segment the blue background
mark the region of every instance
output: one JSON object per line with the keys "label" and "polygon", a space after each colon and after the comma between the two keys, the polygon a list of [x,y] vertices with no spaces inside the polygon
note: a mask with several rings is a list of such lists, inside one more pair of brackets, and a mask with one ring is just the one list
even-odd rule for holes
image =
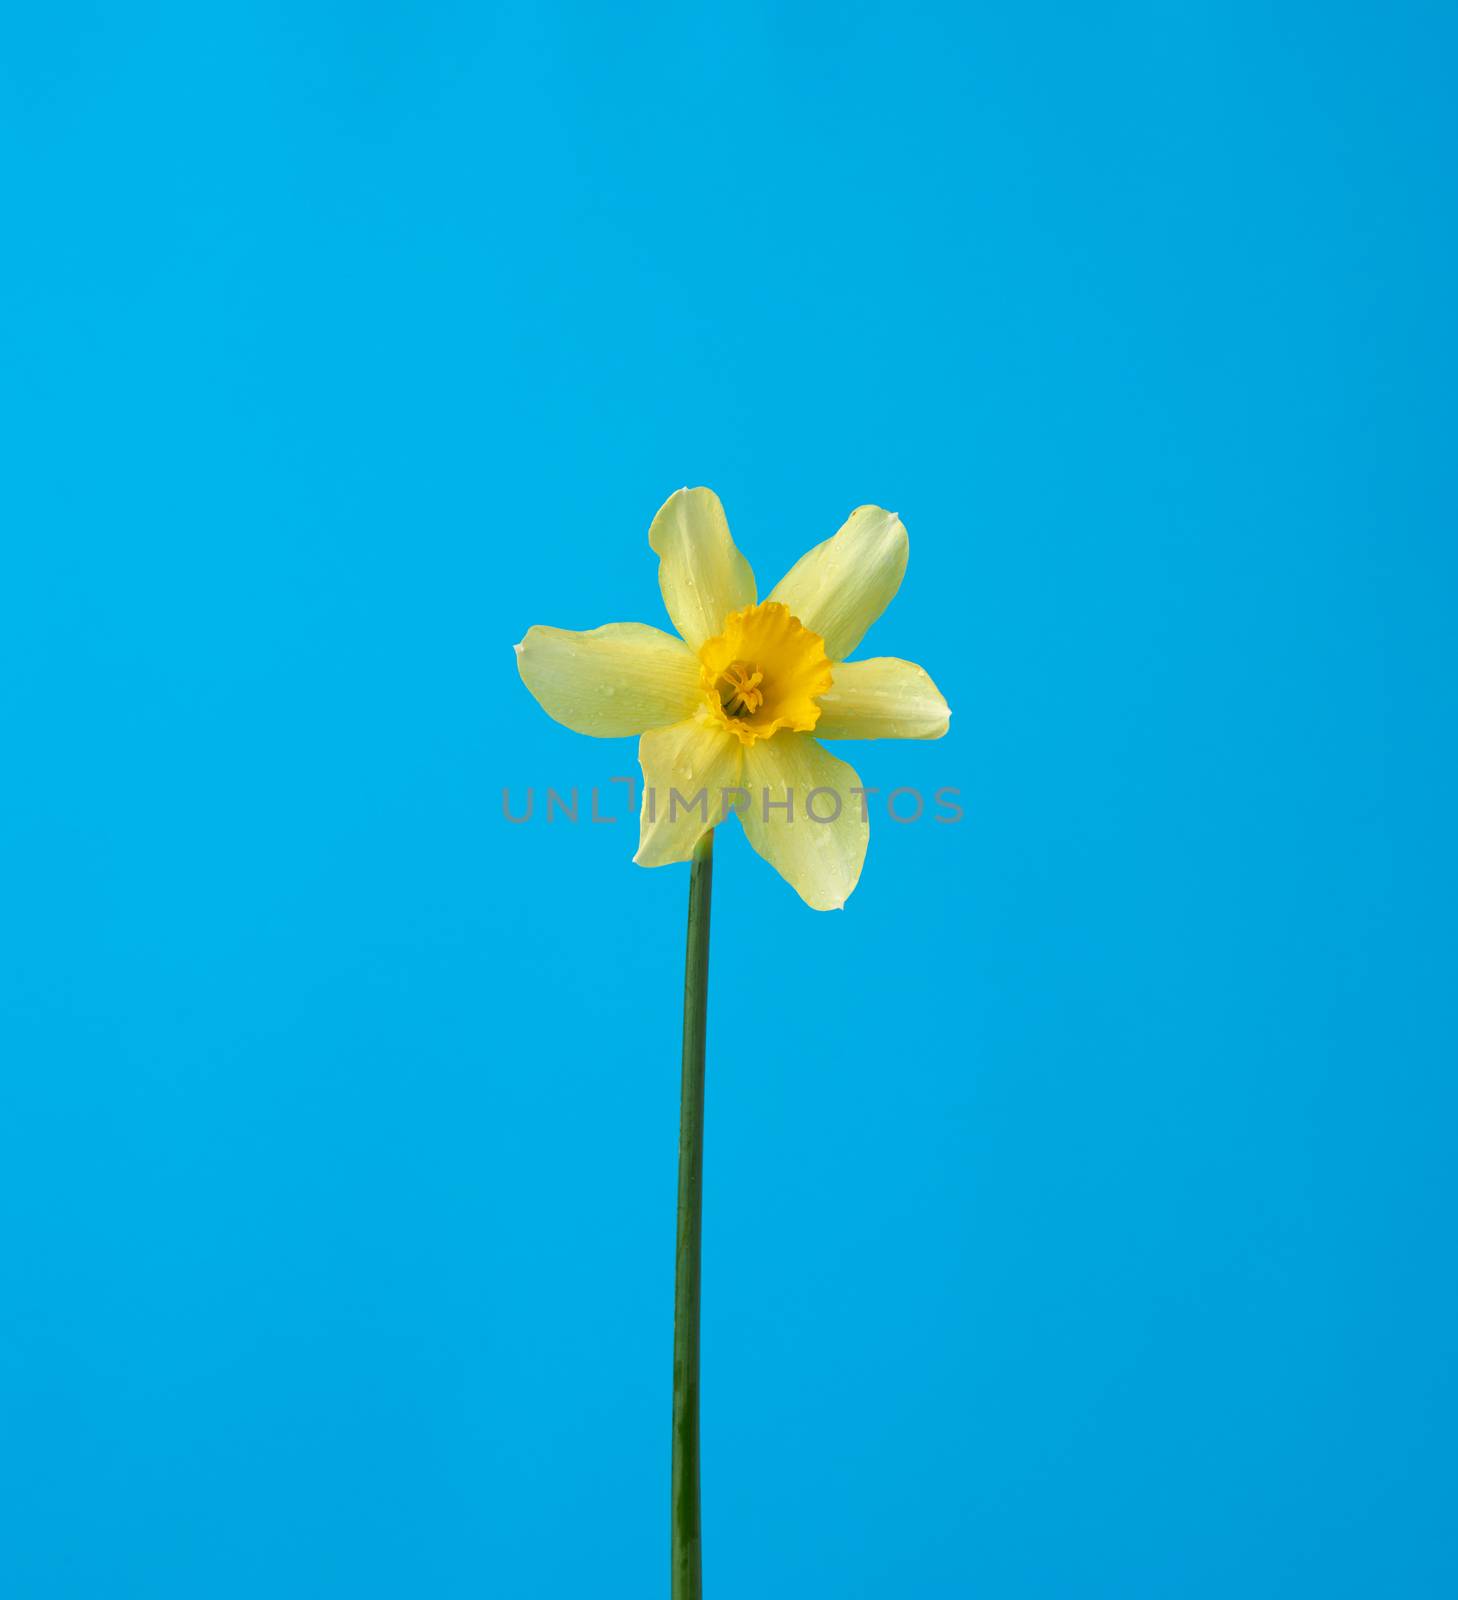
{"label": "blue background", "polygon": [[1455,43],[1452,7],[1327,5],[338,6],[17,6],[3,25],[3,467],[0,1200],[0,1587],[12,1597],[641,1596],[666,1592],[670,1322],[684,869],[635,869],[631,826],[507,825],[501,789],[588,786],[634,770],[633,743],[584,741],[548,721],[517,681],[511,646],[533,622],[663,621],[646,525],[678,484],[711,484],[766,586],[863,500],[899,509],[912,535],[908,580],[866,648],[923,661],[956,709],[945,742],[844,747],[869,784],[961,787],[962,825],[875,826],[864,880],[843,914],[811,914],[729,829],[718,860],[708,1114],[704,1359],[706,1576],[711,1596],[1447,1596],[1455,1593],[1455,777]]}

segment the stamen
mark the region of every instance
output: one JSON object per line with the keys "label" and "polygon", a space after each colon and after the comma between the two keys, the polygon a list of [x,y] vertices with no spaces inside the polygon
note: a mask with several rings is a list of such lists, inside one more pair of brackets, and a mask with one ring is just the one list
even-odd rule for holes
{"label": "stamen", "polygon": [[763,703],[764,693],[757,687],[763,682],[763,673],[759,669],[737,661],[723,671],[722,679],[729,687],[722,700],[725,710],[731,715],[742,716],[753,715]]}

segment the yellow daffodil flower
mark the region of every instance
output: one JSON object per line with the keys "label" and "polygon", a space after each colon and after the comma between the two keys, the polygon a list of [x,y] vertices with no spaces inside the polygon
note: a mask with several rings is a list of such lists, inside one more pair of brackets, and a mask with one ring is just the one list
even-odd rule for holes
{"label": "yellow daffodil flower", "polygon": [[819,739],[936,738],[946,733],[951,713],[925,670],[897,658],[846,660],[893,597],[906,569],[909,539],[898,516],[874,506],[858,507],[835,535],[806,553],[760,603],[751,566],[734,545],[719,497],[706,488],[685,489],[671,496],[650,525],[663,599],[680,638],[640,623],[613,623],[583,633],[535,625],[516,648],[521,679],[551,717],[577,732],[602,737],[639,735],[644,784],[637,862],[648,867],[689,860],[700,837],[734,810],[756,850],[817,910],[841,908],[859,879],[869,834],[866,795],[854,770],[822,747]]}

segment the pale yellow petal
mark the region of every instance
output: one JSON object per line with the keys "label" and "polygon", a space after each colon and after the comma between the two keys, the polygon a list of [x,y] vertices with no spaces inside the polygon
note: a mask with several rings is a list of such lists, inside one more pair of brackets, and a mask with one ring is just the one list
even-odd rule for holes
{"label": "pale yellow petal", "polygon": [[713,492],[703,487],[676,491],[656,514],[650,529],[650,545],[660,558],[659,579],[666,608],[681,636],[695,650],[721,632],[728,613],[756,603],[756,588],[752,569],[732,540],[721,502]]}
{"label": "pale yellow petal", "polygon": [[739,802],[734,792],[740,787],[743,745],[717,724],[697,716],[680,724],[643,734],[638,750],[645,783],[640,814],[640,844],[634,859],[639,865],[656,866],[689,859],[699,838]]}
{"label": "pale yellow petal", "polygon": [[782,732],[745,749],[743,784],[751,796],[740,814],[752,847],[771,864],[814,910],[840,909],[859,879],[868,841],[865,797],[855,770],[824,749],[811,734]]}
{"label": "pale yellow petal", "polygon": [[834,664],[849,656],[898,590],[907,564],[908,544],[906,531],[897,515],[874,506],[863,506],[854,511],[835,536],[807,552],[774,589],[768,599],[784,603],[801,623],[822,637],[828,657]]}
{"label": "pale yellow petal", "polygon": [[948,731],[950,710],[930,676],[919,665],[895,658],[875,658],[854,662],[841,662],[834,667],[832,689],[817,697],[822,714],[815,728],[816,737],[831,739],[872,739],[876,738],[937,739]]}
{"label": "pale yellow petal", "polygon": [[534,625],[516,649],[521,678],[549,716],[577,732],[602,737],[630,736],[677,722],[690,715],[702,699],[698,660],[682,641],[664,631],[639,623],[618,623],[582,633]]}

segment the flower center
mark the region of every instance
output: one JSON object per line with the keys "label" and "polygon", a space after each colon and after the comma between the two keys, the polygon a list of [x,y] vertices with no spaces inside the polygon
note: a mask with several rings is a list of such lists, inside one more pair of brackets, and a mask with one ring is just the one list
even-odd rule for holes
{"label": "flower center", "polygon": [[780,730],[811,731],[820,717],[820,708],[815,698],[831,688],[831,670],[821,637],[802,625],[782,603],[766,602],[731,613],[725,620],[723,633],[702,646],[699,653],[706,716],[749,745]]}
{"label": "flower center", "polygon": [[756,712],[764,701],[764,695],[758,686],[763,682],[763,671],[746,663],[734,662],[720,676],[721,702],[725,711],[731,716],[749,716]]}

